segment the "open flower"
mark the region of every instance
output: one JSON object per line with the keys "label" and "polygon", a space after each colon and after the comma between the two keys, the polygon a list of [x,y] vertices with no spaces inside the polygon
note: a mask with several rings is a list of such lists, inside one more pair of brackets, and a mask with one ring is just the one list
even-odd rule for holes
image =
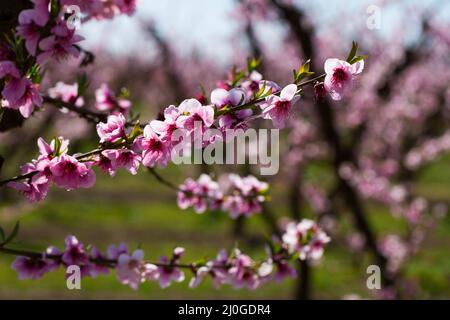
{"label": "open flower", "polygon": [[276,128],[284,128],[285,122],[288,117],[293,104],[295,103],[297,99],[296,95],[297,89],[297,85],[291,84],[281,89],[280,96],[272,95],[266,98],[266,102],[260,106],[263,108],[262,114],[263,113],[265,119],[271,119],[273,123]]}
{"label": "open flower", "polygon": [[143,262],[144,254],[143,250],[135,250],[131,255],[124,253],[119,256],[118,261],[116,268],[116,274],[119,281],[123,284],[129,285],[132,289],[137,290],[140,284],[144,280],[143,275]]}
{"label": "open flower", "polygon": [[246,95],[243,89],[238,88],[234,88],[228,91],[228,90],[221,88],[216,88],[211,93],[211,102],[215,105],[220,109],[226,105],[232,106],[236,106],[240,103],[244,103],[246,100]]}
{"label": "open flower", "polygon": [[325,60],[324,68],[326,75],[324,82],[324,86],[327,91],[331,96],[333,100],[341,100],[347,91],[352,88],[354,76],[362,72],[364,65],[364,60],[359,61],[354,64],[350,64],[345,61],[333,58]]}
{"label": "open flower", "polygon": [[96,179],[94,171],[90,168],[90,164],[86,163],[82,163],[72,156],[65,154],[53,159],[50,164],[50,170],[52,174],[53,180],[59,187],[68,189],[69,190],[80,188],[89,188],[93,186]]}
{"label": "open flower", "polygon": [[111,175],[114,175],[117,170],[121,168],[124,168],[130,172],[131,174],[136,175],[141,161],[141,156],[137,154],[133,151],[128,149],[115,149],[113,150],[106,150],[102,152],[102,155],[107,158],[110,162],[110,169],[108,170]]}
{"label": "open flower", "polygon": [[149,124],[153,131],[159,135],[163,139],[168,141],[172,141],[172,135],[175,130],[183,128],[177,124],[177,120],[181,113],[179,109],[172,105],[164,109],[164,121],[158,120],[152,120]]}
{"label": "open flower", "polygon": [[299,223],[289,223],[282,237],[283,242],[287,245],[289,252],[298,254],[301,260],[316,260],[320,259],[324,250],[324,246],[331,240],[317,225],[313,220],[304,219]]}
{"label": "open flower", "polygon": [[79,83],[69,84],[60,81],[56,83],[55,87],[49,89],[48,92],[50,97],[56,99],[60,99],[65,102],[72,104],[78,107],[82,107],[84,105],[84,101],[83,97],[79,97],[78,84]]}
{"label": "open flower", "polygon": [[170,260],[164,256],[160,258],[160,263],[167,265],[158,267],[158,272],[159,276],[158,278],[161,288],[169,287],[172,281],[177,282],[181,282],[185,280],[184,272],[180,270],[181,269],[172,265],[178,262],[184,252],[184,248],[179,247],[174,249],[173,256]]}
{"label": "open flower", "polygon": [[39,42],[39,48],[42,52],[37,57],[37,61],[40,65],[52,58],[56,60],[61,60],[66,58],[70,55],[77,58],[80,52],[76,45],[76,44],[84,39],[82,36],[75,34],[74,30],[68,29],[66,22],[62,21],[51,29],[52,35],[45,38]]}
{"label": "open flower", "polygon": [[50,180],[45,174],[40,172],[40,173],[35,174],[32,178],[27,181],[19,182],[9,182],[7,185],[25,195],[29,202],[37,202],[43,200],[47,196]]}
{"label": "open flower", "polygon": [[100,143],[109,142],[114,142],[118,139],[125,137],[125,130],[126,120],[122,113],[116,115],[112,115],[108,116],[106,123],[98,123],[96,127],[98,134],[100,138]]}
{"label": "open flower", "polygon": [[10,76],[14,78],[20,78],[20,73],[18,69],[13,62],[6,60],[2,61],[0,61],[0,79],[2,79],[8,76]]}
{"label": "open flower", "polygon": [[214,120],[214,110],[212,106],[203,106],[198,100],[194,99],[187,99],[182,102],[178,108],[181,113],[177,120],[177,124],[187,130],[192,131],[198,126],[204,131],[204,129],[209,127],[213,124]]}
{"label": "open flower", "polygon": [[142,161],[143,165],[147,167],[162,166],[166,166],[168,161],[170,158],[170,142],[165,141],[160,138],[152,129],[150,125],[147,125],[144,129],[144,133],[142,138],[138,140],[137,145],[143,150],[142,157]]}
{"label": "open flower", "polygon": [[9,108],[19,110],[24,118],[28,118],[32,113],[34,109],[34,106],[42,106],[43,100],[36,87],[29,78],[12,78],[6,85],[2,92],[2,95],[5,100],[2,106]]}
{"label": "open flower", "polygon": [[244,287],[251,289],[255,289],[259,286],[260,282],[257,272],[255,268],[255,263],[249,256],[242,253],[237,249],[235,249],[235,258],[231,262],[232,265],[228,272],[230,284],[237,289]]}
{"label": "open flower", "polygon": [[88,263],[88,256],[84,248],[84,245],[74,236],[68,236],[65,240],[66,247],[62,256],[62,261],[67,265],[82,265]]}
{"label": "open flower", "polygon": [[42,259],[38,258],[27,258],[29,257],[18,256],[12,264],[12,268],[18,272],[18,276],[20,280],[29,279],[35,280],[43,276],[48,270],[48,265],[46,261]]}
{"label": "open flower", "polygon": [[34,56],[36,52],[41,33],[42,28],[46,25],[49,19],[50,14],[49,9],[49,0],[33,0],[34,5],[33,9],[24,10],[20,13],[19,18],[19,25],[17,28],[17,34],[21,36],[25,41],[25,46],[27,50],[30,54]]}

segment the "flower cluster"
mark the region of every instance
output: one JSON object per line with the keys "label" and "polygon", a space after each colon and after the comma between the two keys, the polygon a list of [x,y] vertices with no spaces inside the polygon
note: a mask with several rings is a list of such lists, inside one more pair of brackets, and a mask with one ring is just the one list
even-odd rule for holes
{"label": "flower cluster", "polygon": [[[17,34],[25,40],[25,46],[29,54],[36,57],[38,64],[41,64],[51,59],[60,60],[65,58],[70,55],[78,57],[79,51],[76,44],[84,38],[77,35],[73,29],[69,28],[64,16],[66,11],[64,5],[57,6],[50,6],[50,0],[33,0],[34,8],[22,11],[19,16],[19,25],[17,28]],[[60,11],[52,12],[55,7]],[[48,33],[46,29],[50,30]]]}
{"label": "flower cluster", "polygon": [[28,200],[33,202],[42,200],[47,194],[49,185],[52,182],[59,187],[69,190],[80,188],[89,188],[94,185],[96,178],[94,171],[92,169],[93,162],[82,162],[76,157],[67,154],[69,141],[60,137],[55,139],[49,144],[41,138],[38,139],[38,144],[40,155],[35,159],[21,167],[21,173],[28,176],[25,181],[11,181],[7,185],[18,190],[26,196]]}
{"label": "flower cluster", "polygon": [[[244,288],[254,289],[271,280],[280,281],[286,277],[297,277],[296,270],[288,263],[295,258],[317,260],[321,257],[324,245],[330,240],[318,226],[309,220],[304,220],[298,224],[292,222],[282,239],[277,239],[269,246],[268,257],[261,261],[257,261],[236,248],[229,252],[223,249],[219,253],[216,258],[205,262],[199,262],[184,264],[180,262],[184,252],[184,248],[176,247],[170,257],[163,256],[156,262],[149,262],[144,260],[144,251],[140,249],[130,251],[126,244],[114,245],[109,246],[105,254],[95,247],[87,247],[74,236],[68,236],[65,240],[65,247],[62,251],[53,246],[48,247],[44,253],[36,253],[27,251],[17,257],[12,266],[18,273],[20,279],[38,279],[46,273],[53,271],[61,267],[76,266],[80,267],[80,275],[84,277],[88,276],[94,278],[100,275],[108,275],[111,269],[115,269],[117,278],[119,282],[130,287],[136,291],[143,282],[150,281],[159,282],[161,288],[166,288],[173,282],[181,282],[185,280],[184,268],[194,274],[188,285],[192,288],[196,287],[207,277],[211,278],[215,287],[228,284],[235,288]],[[296,228],[296,232],[291,231]]]}
{"label": "flower cluster", "polygon": [[38,88],[29,77],[22,76],[19,70],[12,61],[4,61],[0,61],[0,80],[4,80],[5,84],[1,93],[2,97],[1,105],[6,108],[19,110],[23,117],[28,118],[32,113],[35,106],[42,106],[43,100],[39,93]]}
{"label": "flower cluster", "polygon": [[305,219],[298,223],[289,223],[286,228],[286,231],[282,238],[283,242],[287,245],[289,252],[297,254],[301,260],[317,260],[323,255],[324,245],[330,241],[330,239],[317,225],[314,221]]}
{"label": "flower cluster", "polygon": [[[77,34],[75,28],[71,27],[70,22],[66,17],[66,13],[79,14],[68,10],[74,5],[79,7],[84,16],[84,20],[94,17],[98,19],[105,18],[111,18],[118,14],[134,14],[137,0],[121,0],[107,1],[99,0],[91,1],[69,0],[52,1],[48,0],[32,0],[33,7],[20,12],[16,31],[17,39],[23,39],[24,47],[20,41],[10,41],[5,50],[9,52],[9,59],[0,58],[0,81],[4,82],[1,105],[6,108],[18,110],[24,118],[28,118],[33,112],[35,107],[41,107],[43,100],[39,92],[39,75],[41,66],[49,61],[61,61],[70,56],[78,57],[81,50],[77,44],[85,38]],[[79,107],[83,105],[83,99],[74,94],[79,88],[60,83],[50,92],[51,96],[59,98],[63,101],[74,104]],[[125,109],[125,101],[117,104]],[[106,106],[109,100],[99,105]],[[107,93],[102,94],[107,98]]]}
{"label": "flower cluster", "polygon": [[260,181],[253,176],[241,177],[235,174],[222,175],[217,182],[212,180],[209,175],[203,174],[195,181],[189,177],[179,188],[177,200],[178,206],[182,209],[193,207],[197,213],[202,213],[208,210],[222,210],[229,213],[233,220],[241,215],[249,217],[256,213],[261,212],[262,208],[261,204],[266,200],[266,194],[269,187],[267,183]]}
{"label": "flower cluster", "polygon": [[[129,125],[124,115],[131,108],[131,102],[125,98],[117,97],[105,83],[96,92],[96,109],[110,113],[106,122],[97,124],[97,132],[100,138],[100,146],[97,152],[89,153],[87,157],[73,157],[54,149],[41,155],[40,158],[22,167],[22,175],[27,175],[28,180],[24,182],[13,181],[8,185],[25,193],[31,201],[42,200],[46,195],[50,181],[54,181],[56,185],[70,190],[92,186],[95,180],[95,175],[91,169],[92,165],[96,165],[113,177],[119,168],[124,168],[132,174],[136,174],[141,163],[146,167],[167,166],[175,147],[182,143],[187,147],[201,148],[223,137],[217,134],[205,137],[207,129],[217,129],[221,132],[245,127],[243,121],[249,118],[253,113],[252,107],[259,106],[265,119],[270,119],[277,128],[283,128],[292,107],[298,97],[300,85],[290,84],[283,88],[271,81],[263,80],[261,75],[256,70],[246,73],[234,74],[232,79],[225,81],[211,93],[211,104],[206,104],[206,99],[186,99],[177,107],[172,105],[164,109],[162,120],[153,120],[141,130],[141,125],[136,125],[130,134],[126,129]],[[267,185],[252,177],[242,179],[231,174],[222,184],[217,184],[204,176],[195,182],[189,178],[180,188],[178,200],[180,208],[194,207],[199,214],[207,209],[228,211],[233,218],[243,215],[248,216],[261,211],[261,205]],[[0,78],[8,78],[4,95],[7,100],[11,101],[17,98],[25,104],[20,107],[26,115],[31,114],[35,101],[41,103],[42,99],[29,78],[23,83],[18,70],[11,61],[2,61],[0,65]],[[49,91],[51,97],[59,99],[80,108],[84,102],[78,91],[78,84],[70,85],[59,83]],[[327,60],[325,69],[338,74],[341,67],[359,74],[363,67],[363,60],[356,66],[334,59],[335,67],[331,68],[331,62]],[[353,77],[340,84],[338,91],[343,93],[344,87],[350,85]],[[31,14],[38,15],[43,9],[36,7]],[[52,164],[46,166],[41,158]],[[336,79],[329,80],[338,86]],[[9,91],[19,90],[19,95]],[[201,142],[197,142],[200,133]]]}

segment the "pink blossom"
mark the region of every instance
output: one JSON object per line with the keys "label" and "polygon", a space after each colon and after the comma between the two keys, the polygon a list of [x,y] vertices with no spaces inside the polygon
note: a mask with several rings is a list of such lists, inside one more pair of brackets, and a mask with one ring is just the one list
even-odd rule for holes
{"label": "pink blossom", "polygon": [[325,89],[329,92],[333,100],[340,100],[349,89],[351,89],[355,75],[361,73],[364,67],[364,59],[352,65],[345,61],[333,58],[325,60],[324,68],[326,75],[324,82]]}
{"label": "pink blossom", "polygon": [[37,56],[37,63],[42,64],[52,58],[56,60],[60,60],[65,59],[69,55],[76,57],[78,57],[80,51],[75,45],[84,39],[83,37],[78,35],[74,33],[74,30],[69,30],[64,20],[51,29],[52,35],[44,39],[39,42],[39,47],[43,52]]}
{"label": "pink blossom", "polygon": [[265,119],[271,119],[273,123],[276,128],[284,128],[285,122],[288,117],[293,104],[295,103],[297,99],[296,95],[297,89],[297,85],[291,84],[282,89],[280,96],[272,95],[266,98],[266,103],[261,106],[263,109],[262,113],[263,113]]}
{"label": "pink blossom", "polygon": [[252,96],[260,90],[260,84],[263,79],[263,77],[260,73],[256,71],[252,71],[248,79],[249,80],[244,81],[241,86],[245,91],[247,96],[250,97]]}
{"label": "pink blossom", "polygon": [[184,272],[178,268],[172,265],[178,262],[184,252],[184,248],[177,247],[174,250],[172,259],[169,260],[168,258],[164,256],[159,259],[162,264],[167,264],[167,266],[158,266],[158,272],[159,276],[158,278],[161,288],[169,287],[172,281],[177,282],[181,282],[185,280]]}
{"label": "pink blossom", "polygon": [[162,140],[152,129],[150,125],[147,125],[144,129],[144,133],[142,138],[138,142],[139,147],[143,150],[142,157],[142,161],[143,165],[147,167],[162,166],[166,166],[169,159],[171,150],[168,142]]}
{"label": "pink blossom", "polygon": [[210,176],[206,174],[202,174],[197,181],[193,181],[193,180],[189,178],[179,187],[180,191],[178,192],[177,201],[180,208],[185,209],[192,206],[197,213],[202,213],[206,211],[208,207],[209,201],[217,198],[221,198],[221,193],[219,189],[217,182],[213,181]]}
{"label": "pink blossom", "polygon": [[119,139],[125,137],[125,130],[126,120],[122,113],[116,115],[112,115],[108,116],[106,123],[101,123],[97,124],[96,129],[97,127],[97,132],[100,138],[100,143],[109,142],[114,142]]}
{"label": "pink blossom", "polygon": [[107,257],[110,259],[114,260],[118,259],[121,254],[128,254],[128,248],[126,244],[122,242],[118,246],[112,245],[109,246],[107,250]]}
{"label": "pink blossom", "polygon": [[128,149],[116,149],[112,150],[106,150],[102,152],[103,156],[110,160],[111,167],[109,171],[111,175],[114,175],[117,170],[121,168],[124,168],[130,172],[131,174],[136,175],[141,160],[141,156],[137,154],[133,151]]}
{"label": "pink blossom", "polygon": [[[96,278],[99,275],[107,275],[111,272],[110,271],[107,265],[97,263],[93,262],[89,262],[88,264],[89,274],[92,278]],[[105,260],[105,258],[101,252],[94,246],[91,250],[91,258],[94,260]]]}
{"label": "pink blossom", "polygon": [[28,118],[32,113],[34,109],[34,106],[42,106],[43,100],[36,87],[29,78],[24,78],[20,79],[12,78],[6,85],[2,92],[2,97],[6,100],[4,103],[4,107],[19,110],[23,117]]}
{"label": "pink blossom", "polygon": [[179,105],[179,110],[181,114],[177,119],[177,124],[182,127],[190,131],[194,130],[196,125],[200,125],[203,133],[205,128],[211,127],[214,121],[214,110],[212,106],[202,106],[198,100],[194,99],[186,99]]}
{"label": "pink blossom", "polygon": [[48,92],[50,97],[56,99],[60,99],[65,102],[72,104],[78,107],[82,107],[84,105],[84,101],[83,97],[79,97],[78,87],[78,83],[71,84],[67,84],[63,82],[57,82],[55,87],[49,89]]}
{"label": "pink blossom", "polygon": [[119,9],[121,13],[122,13],[126,14],[130,16],[133,15],[136,9],[137,4],[138,0],[114,0],[115,3]]}
{"label": "pink blossom", "polygon": [[153,120],[150,122],[150,126],[154,132],[158,134],[161,138],[168,141],[172,141],[172,135],[175,130],[183,128],[177,124],[177,120],[181,113],[179,109],[172,105],[164,109],[164,121],[158,120]]}
{"label": "pink blossom", "polygon": [[18,256],[12,264],[11,267],[18,272],[18,276],[20,280],[29,279],[35,280],[41,277],[48,271],[48,267],[47,262],[42,259],[36,258],[31,258],[20,256]]}
{"label": "pink blossom", "polygon": [[[49,145],[41,136],[39,139],[38,137],[37,143],[39,150],[41,156],[45,157],[49,157],[54,153],[55,149],[55,140],[53,139]],[[58,137],[58,138],[60,142],[60,152],[62,153],[66,153],[68,149],[68,147],[69,141],[61,137]]]}
{"label": "pink blossom", "polygon": [[119,256],[118,261],[116,268],[116,274],[119,281],[123,284],[129,285],[133,290],[138,290],[139,286],[143,281],[143,262],[144,254],[143,250],[136,250],[130,255],[123,253]]}
{"label": "pink blossom", "polygon": [[22,11],[19,16],[19,25],[17,28],[17,34],[23,38],[24,38],[26,48],[31,55],[35,55],[40,38],[43,27],[47,24],[50,15],[49,10],[49,0],[33,0],[34,8]]}
{"label": "pink blossom", "polygon": [[100,88],[96,90],[95,94],[96,100],[95,106],[98,110],[111,112],[116,111],[124,113],[128,112],[131,107],[131,101],[121,98],[117,98],[112,90],[108,86],[107,84],[102,84]]}
{"label": "pink blossom", "polygon": [[248,128],[247,123],[246,125],[245,120],[252,116],[253,112],[251,109],[246,109],[242,110],[239,110],[235,112],[221,116],[218,119],[219,125],[221,130],[228,129],[237,129],[239,128],[244,130]]}
{"label": "pink blossom", "polygon": [[206,266],[202,266],[196,270],[194,277],[190,280],[189,285],[190,288],[194,288],[198,287],[198,286],[207,274],[208,275],[211,271],[211,269],[210,268]]}
{"label": "pink blossom", "polygon": [[288,278],[296,278],[297,276],[297,270],[293,267],[289,265],[288,261],[284,260],[280,260],[275,263],[277,270],[275,274],[275,279],[278,283],[279,282],[283,281],[283,279]]}
{"label": "pink blossom", "polygon": [[94,171],[90,168],[90,164],[86,163],[82,163],[72,156],[65,154],[53,159],[50,164],[50,170],[53,176],[53,180],[59,187],[64,188],[70,190],[78,188],[89,188],[93,186],[96,179]]}
{"label": "pink blossom", "polygon": [[230,107],[236,106],[240,103],[245,103],[246,99],[246,95],[243,89],[238,88],[234,88],[229,91],[221,88],[216,88],[211,93],[211,102],[215,105],[220,109],[227,105],[232,106]]}
{"label": "pink blossom", "polygon": [[67,265],[77,265],[86,264],[89,260],[86,252],[82,243],[78,241],[78,239],[74,236],[68,236],[65,240],[66,247],[62,256],[62,261]]}
{"label": "pink blossom", "polygon": [[232,267],[229,269],[228,274],[230,278],[230,283],[234,288],[238,289],[244,287],[251,289],[255,289],[259,286],[260,282],[258,275],[254,268],[255,263],[249,256],[242,253],[237,249],[235,249],[235,258],[232,262]]}
{"label": "pink blossom", "polygon": [[10,182],[6,185],[17,190],[21,193],[24,194],[28,201],[33,202],[37,202],[43,200],[47,196],[49,185],[49,180],[44,173],[36,173],[32,178],[27,181],[21,182]]}
{"label": "pink blossom", "polygon": [[0,61],[0,79],[2,79],[8,76],[10,76],[14,78],[20,78],[20,72],[17,68],[13,62],[5,60],[6,61]]}
{"label": "pink blossom", "polygon": [[286,244],[291,253],[298,253],[301,260],[319,260],[323,253],[325,244],[329,242],[330,238],[316,225],[314,221],[306,219],[304,219],[299,223],[289,223],[282,237],[283,242]]}
{"label": "pink blossom", "polygon": [[186,209],[190,207],[194,207],[197,213],[202,213],[206,211],[207,207],[207,203],[206,198],[202,197],[197,194],[198,188],[197,182],[189,178],[184,181],[184,183],[179,186],[180,191],[178,191],[177,196],[177,202],[178,206],[182,209]]}

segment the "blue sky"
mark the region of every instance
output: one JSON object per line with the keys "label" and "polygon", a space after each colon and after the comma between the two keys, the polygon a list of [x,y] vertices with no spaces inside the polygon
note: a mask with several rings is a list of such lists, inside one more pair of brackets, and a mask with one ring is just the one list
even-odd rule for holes
{"label": "blue sky", "polygon": [[[154,20],[163,35],[173,40],[173,44],[179,51],[189,52],[194,48],[207,55],[225,61],[229,60],[233,53],[233,48],[230,44],[239,27],[235,19],[231,15],[236,0],[165,0],[161,1],[147,0],[141,0],[136,15],[132,17],[122,16],[110,21],[92,21],[83,26],[81,31],[87,38],[84,45],[88,48],[102,47],[116,54],[127,54],[143,48],[145,52],[151,54],[153,48],[151,42],[146,40],[139,28],[139,20]],[[389,1],[375,0],[320,0],[308,1],[296,1],[307,9],[318,25],[336,24],[335,28],[342,28],[350,33],[363,29],[367,18],[366,9],[371,3],[382,7],[382,28],[378,31],[381,35],[388,36],[399,27],[408,32],[413,39],[419,26],[414,16],[415,7],[436,8],[440,18],[450,22],[450,0],[393,0]],[[276,36],[277,30],[263,24],[258,30],[261,35],[267,33],[269,38]],[[407,26],[399,25],[405,21],[399,18],[407,17]],[[353,17],[350,22],[340,17]],[[382,5],[389,2],[388,6]]]}

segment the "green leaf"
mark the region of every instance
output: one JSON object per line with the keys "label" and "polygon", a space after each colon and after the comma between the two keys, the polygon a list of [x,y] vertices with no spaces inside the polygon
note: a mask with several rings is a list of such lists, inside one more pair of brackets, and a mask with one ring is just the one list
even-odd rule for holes
{"label": "green leaf", "polygon": [[0,106],[0,123],[3,117],[4,112],[4,108]]}
{"label": "green leaf", "polygon": [[260,89],[255,95],[255,97],[256,99],[262,96],[265,91],[266,87],[266,80],[265,82],[264,80],[263,85]]}
{"label": "green leaf", "polygon": [[355,64],[355,63],[368,58],[368,55],[363,55],[361,56],[354,57],[351,61],[348,62],[351,64]]}
{"label": "green leaf", "polygon": [[17,221],[13,229],[13,230],[9,236],[3,241],[2,245],[5,245],[9,243],[14,240],[17,235],[19,231],[20,225],[20,221]]}
{"label": "green leaf", "polygon": [[347,62],[351,63],[352,60],[356,55],[358,49],[358,45],[357,42],[353,41],[352,43],[352,47],[346,60]]}
{"label": "green leaf", "polygon": [[299,81],[312,75],[314,75],[314,72],[311,72],[310,69],[310,59],[308,59],[299,69],[298,71],[294,70],[294,79],[295,83],[298,83]]}
{"label": "green leaf", "polygon": [[254,58],[250,58],[252,59],[248,59],[247,66],[247,70],[249,74],[257,68],[260,64],[262,59],[260,58],[258,59]]}
{"label": "green leaf", "polygon": [[86,73],[82,73],[77,76],[78,91],[78,96],[83,96],[85,93],[89,85],[89,81]]}
{"label": "green leaf", "polygon": [[124,87],[122,87],[120,93],[119,97],[124,99],[128,99],[129,98],[131,94],[129,89]]}
{"label": "green leaf", "polygon": [[132,142],[140,135],[143,133],[142,129],[141,129],[139,121],[137,121],[130,135],[128,140]]}
{"label": "green leaf", "polygon": [[60,155],[61,143],[60,139],[57,137],[56,137],[53,139],[54,143],[54,150],[52,156],[55,157],[59,156]]}

